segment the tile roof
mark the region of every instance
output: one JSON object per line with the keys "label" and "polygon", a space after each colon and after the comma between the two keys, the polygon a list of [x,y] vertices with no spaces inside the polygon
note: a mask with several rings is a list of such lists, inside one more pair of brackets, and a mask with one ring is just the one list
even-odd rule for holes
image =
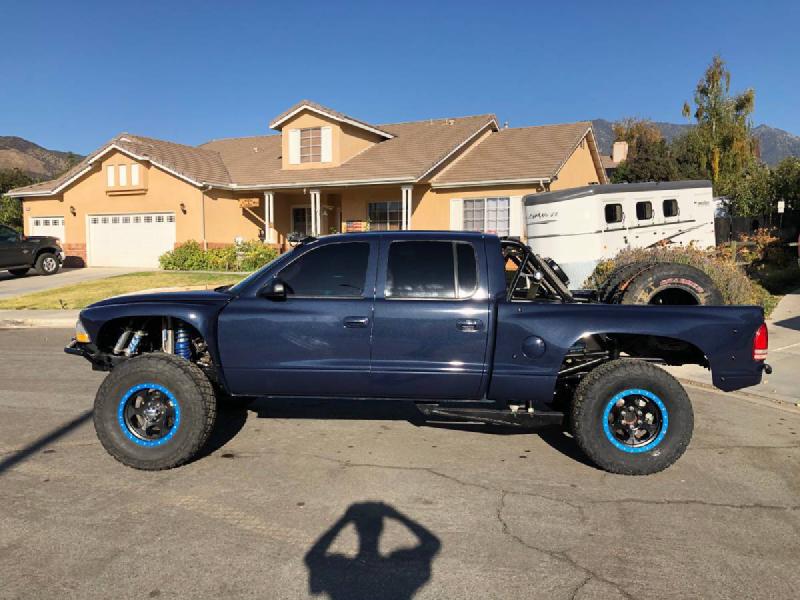
{"label": "tile roof", "polygon": [[592,126],[588,121],[569,124],[563,124],[504,129],[493,133],[440,173],[431,181],[435,185],[439,185],[485,181],[528,180],[554,177]]}
{"label": "tile roof", "polygon": [[[497,131],[495,115],[487,114],[449,119],[438,119],[379,125],[380,129],[394,137],[371,146],[345,163],[336,167],[308,169],[282,169],[281,135],[272,135],[214,140],[195,147],[128,133],[120,134],[57,179],[13,190],[8,194],[14,196],[48,195],[58,191],[86,171],[103,155],[115,146],[197,184],[234,189],[296,187],[364,182],[405,182],[430,181],[435,185],[470,182],[549,178],[555,175],[590,128],[589,122],[532,127]],[[493,131],[461,158],[434,175],[435,169],[460,147],[488,127]]]}
{"label": "tile roof", "polygon": [[281,135],[216,140],[203,144],[201,148],[218,152],[229,171],[232,180],[239,186],[273,186],[312,185],[336,182],[374,180],[391,180],[416,181],[467,139],[496,121],[493,114],[458,118],[431,120],[381,125],[380,127],[395,136],[370,147],[337,167],[311,169],[281,169]]}
{"label": "tile roof", "polygon": [[294,105],[273,119],[270,123],[270,128],[276,128],[284,120],[291,115],[305,108],[326,114],[339,121],[344,121],[382,135],[388,138],[392,138],[392,134],[378,127],[345,114],[310,100],[304,99]]}
{"label": "tile roof", "polygon": [[231,180],[226,167],[217,153],[199,148],[127,133],[123,133],[114,138],[56,179],[12,190],[7,195],[14,196],[41,194],[56,191],[89,168],[99,158],[115,146],[130,153],[159,165],[197,183],[204,183],[214,185],[229,185]]}

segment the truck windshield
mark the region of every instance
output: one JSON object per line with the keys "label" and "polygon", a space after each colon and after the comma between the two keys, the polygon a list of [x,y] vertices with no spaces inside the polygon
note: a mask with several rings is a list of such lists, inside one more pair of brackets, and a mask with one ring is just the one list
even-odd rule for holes
{"label": "truck windshield", "polygon": [[277,257],[256,271],[252,273],[234,285],[224,290],[218,290],[221,291],[227,291],[234,294],[237,294],[247,287],[249,283],[259,278],[264,271],[275,263],[276,261],[284,259],[293,253],[297,247],[296,245],[288,252]]}

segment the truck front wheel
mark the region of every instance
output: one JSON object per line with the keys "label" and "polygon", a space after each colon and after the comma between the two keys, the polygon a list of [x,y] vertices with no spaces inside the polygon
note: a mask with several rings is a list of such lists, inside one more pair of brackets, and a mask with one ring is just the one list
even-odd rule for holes
{"label": "truck front wheel", "polygon": [[573,401],[571,415],[572,432],[580,448],[599,467],[610,472],[629,475],[645,475],[659,472],[674,463],[685,451],[691,439],[693,428],[693,410],[687,394],[678,381],[663,369],[646,362],[628,359],[610,361],[591,371],[577,387]]}
{"label": "truck front wheel", "polygon": [[216,402],[212,386],[205,374],[195,365],[174,355],[153,353],[130,359],[116,367],[107,377],[99,388],[95,401],[94,422],[97,435],[105,449],[117,460],[130,467],[145,470],[160,470],[179,466],[191,460],[205,444],[212,430],[216,415]]}

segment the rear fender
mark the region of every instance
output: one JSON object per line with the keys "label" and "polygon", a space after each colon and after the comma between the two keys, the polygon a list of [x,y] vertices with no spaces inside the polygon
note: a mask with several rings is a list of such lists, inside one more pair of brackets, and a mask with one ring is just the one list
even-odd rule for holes
{"label": "rear fender", "polygon": [[[490,398],[518,401],[530,400],[547,406],[552,400],[558,373],[569,349],[583,337],[600,334],[623,334],[666,337],[685,342],[698,348],[706,357],[712,371],[714,385],[726,391],[757,384],[761,378],[762,364],[752,360],[753,335],[764,319],[761,307],[739,306],[655,306],[502,302],[498,308],[498,325],[494,369],[489,394]],[[534,335],[544,343],[536,346],[540,351],[537,356],[527,356],[524,345],[530,353],[531,343],[525,344]]]}

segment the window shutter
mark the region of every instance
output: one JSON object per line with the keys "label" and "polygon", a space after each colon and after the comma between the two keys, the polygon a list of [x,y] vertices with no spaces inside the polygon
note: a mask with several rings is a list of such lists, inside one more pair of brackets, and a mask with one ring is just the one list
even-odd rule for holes
{"label": "window shutter", "polygon": [[332,162],[332,127],[326,126],[321,128],[321,163],[327,163]]}
{"label": "window shutter", "polygon": [[138,164],[134,163],[131,166],[131,186],[138,186],[140,183],[140,168]]}
{"label": "window shutter", "polygon": [[119,183],[120,186],[128,186],[127,179],[127,165],[119,165],[118,169]]}
{"label": "window shutter", "polygon": [[450,200],[450,230],[463,230],[463,199],[459,198],[454,198]]}
{"label": "window shutter", "polygon": [[510,196],[509,208],[510,212],[509,217],[509,235],[512,236],[524,237],[525,233],[523,229],[523,211],[522,196]]}
{"label": "window shutter", "polygon": [[107,168],[107,187],[114,187],[115,183],[115,166],[109,165]]}
{"label": "window shutter", "polygon": [[300,164],[300,129],[291,129],[289,132],[288,144],[289,158],[289,164]]}

